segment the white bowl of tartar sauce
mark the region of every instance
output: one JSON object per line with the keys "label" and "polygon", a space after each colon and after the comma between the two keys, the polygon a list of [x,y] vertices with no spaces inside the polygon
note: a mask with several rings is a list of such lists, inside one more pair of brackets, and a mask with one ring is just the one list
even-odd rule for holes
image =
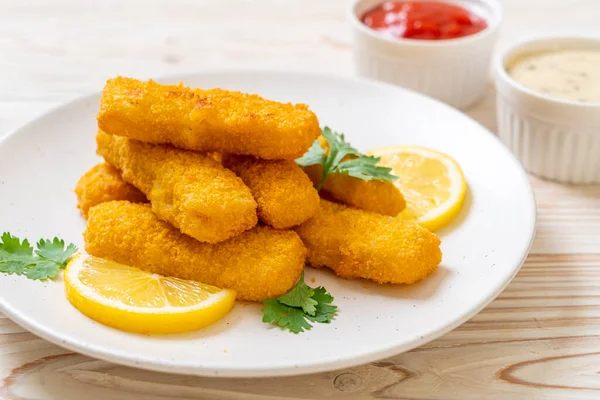
{"label": "white bowl of tartar sauce", "polygon": [[540,177],[567,183],[600,183],[600,38],[578,37],[555,38],[545,37],[522,42],[500,54],[495,63],[495,79],[497,94],[497,120],[499,137],[513,152],[529,172]]}

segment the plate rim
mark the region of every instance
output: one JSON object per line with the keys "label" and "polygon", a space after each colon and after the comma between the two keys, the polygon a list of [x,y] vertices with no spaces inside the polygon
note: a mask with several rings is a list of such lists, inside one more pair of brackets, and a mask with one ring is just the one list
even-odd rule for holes
{"label": "plate rim", "polygon": [[[145,370],[197,376],[239,378],[296,376],[344,369],[395,356],[426,344],[448,333],[464,323],[480,312],[503,292],[520,270],[529,254],[534,242],[536,230],[537,212],[535,193],[527,174],[517,159],[495,134],[469,115],[438,100],[406,88],[389,84],[372,79],[354,76],[342,76],[326,73],[279,69],[219,68],[182,73],[163,75],[151,79],[158,81],[183,81],[187,79],[210,75],[265,75],[300,76],[316,79],[334,80],[368,85],[405,92],[447,109],[451,113],[457,114],[475,124],[495,141],[516,167],[529,195],[527,207],[528,221],[524,221],[523,228],[529,232],[529,243],[521,250],[521,256],[511,275],[492,293],[478,301],[476,306],[466,313],[441,328],[432,329],[422,336],[404,341],[404,343],[357,355],[353,353],[344,357],[326,357],[318,361],[299,363],[292,366],[246,367],[208,367],[197,364],[177,363],[167,359],[143,356],[134,358],[117,352],[110,352],[106,346],[97,346],[92,343],[79,343],[73,340],[63,338],[24,316],[6,302],[0,294],[0,310],[13,321],[30,332],[62,348],[97,359]],[[23,124],[9,131],[0,141],[0,148],[31,125],[44,118],[60,110],[99,96],[102,91],[96,91],[78,96],[69,101],[55,106],[35,116]]]}

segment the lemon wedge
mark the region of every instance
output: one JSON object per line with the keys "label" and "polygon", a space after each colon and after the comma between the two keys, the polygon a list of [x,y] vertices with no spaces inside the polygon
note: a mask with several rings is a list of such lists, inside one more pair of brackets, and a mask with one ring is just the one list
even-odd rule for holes
{"label": "lemon wedge", "polygon": [[227,315],[234,305],[236,293],[232,290],[222,289],[193,281],[161,276],[107,260],[89,256],[79,255],[70,262],[65,271],[65,281],[66,295],[71,304],[86,316],[106,325],[125,331],[148,334],[179,333],[201,329],[217,321]]}
{"label": "lemon wedge", "polygon": [[406,209],[399,215],[403,218],[414,220],[425,228],[433,231],[441,228],[453,220],[461,210],[467,189],[467,184],[460,166],[454,159],[447,155],[425,147],[399,145],[373,150],[368,154],[381,157],[379,164],[393,169],[393,173],[399,177],[394,183],[400,190],[406,201]]}

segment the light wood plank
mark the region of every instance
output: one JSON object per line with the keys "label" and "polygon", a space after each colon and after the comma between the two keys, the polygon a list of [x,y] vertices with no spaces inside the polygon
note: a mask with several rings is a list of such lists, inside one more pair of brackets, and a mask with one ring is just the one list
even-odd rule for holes
{"label": "light wood plank", "polygon": [[[35,116],[68,100],[99,89],[107,78],[119,74],[147,77],[217,68],[256,68],[287,69],[349,75],[353,73],[351,57],[351,37],[345,14],[347,2],[341,0],[329,1],[312,0],[283,2],[276,0],[212,2],[187,0],[179,2],[177,7],[166,7],[161,0],[146,1],[141,11],[138,2],[122,3],[117,1],[96,3],[61,0],[57,2],[36,1],[34,6],[4,0],[6,13],[0,15],[5,39],[0,40],[0,54],[11,54],[0,61],[3,83],[0,93],[0,137]],[[536,253],[597,253],[600,236],[600,197],[598,188],[572,187],[549,183],[532,178],[539,204],[538,234],[532,250]],[[526,35],[536,32],[554,33],[562,27],[575,26],[582,32],[593,31],[596,26],[591,10],[600,9],[599,4],[593,0],[571,1],[530,0],[526,2],[504,0],[506,19],[498,47],[502,48]],[[495,95],[491,86],[487,98],[467,113],[491,130],[495,130]],[[90,23],[108,14],[110,23]],[[114,8],[124,9],[116,18],[108,10]],[[157,21],[157,26],[149,29],[149,21]],[[576,25],[568,21],[565,15],[577,21]],[[239,21],[239,15],[253,16]],[[546,11],[542,16],[537,12],[541,7]],[[534,16],[536,23],[533,27],[529,20]],[[282,29],[281,20],[289,20]],[[202,23],[198,23],[198,16],[203,16]]]}
{"label": "light wood plank", "polygon": [[597,374],[597,365],[600,360],[600,291],[592,289],[600,287],[600,255],[534,255],[529,258],[522,270],[503,294],[482,312],[456,330],[425,346],[387,360],[347,370],[299,377],[264,379],[217,379],[189,377],[146,372],[93,360],[87,357],[66,352],[16,328],[11,329],[12,322],[0,318],[0,327],[5,333],[0,335],[1,394],[8,398],[34,398],[35,393],[44,393],[44,399],[76,400],[83,393],[93,394],[98,399],[188,399],[318,399],[476,399],[487,398],[592,399],[600,397],[600,379]]}
{"label": "light wood plank", "polygon": [[600,186],[577,186],[563,185],[532,178],[532,183],[535,190],[538,209],[538,218],[536,238],[532,251],[536,253],[600,253]]}
{"label": "light wood plank", "polygon": [[[505,292],[485,310],[458,329],[425,346],[386,361],[343,371],[293,378],[238,380],[208,379],[152,373],[121,367],[67,352],[32,335],[0,315],[0,400],[33,399],[119,399],[402,399],[600,399],[599,355],[600,351],[600,189],[596,187],[569,187],[532,178],[539,210],[536,241],[526,265]],[[119,74],[143,77],[220,68],[265,68],[310,71],[342,75],[352,75],[350,30],[344,18],[348,0],[311,0],[293,1],[267,0],[180,0],[172,3],[165,0],[84,2],[77,0],[0,0],[0,137],[48,109],[101,87],[106,78]],[[501,0],[506,12],[498,49],[531,33],[587,32],[596,33],[600,4],[597,0]],[[495,130],[495,95],[491,88],[485,100],[467,113],[491,130]]]}

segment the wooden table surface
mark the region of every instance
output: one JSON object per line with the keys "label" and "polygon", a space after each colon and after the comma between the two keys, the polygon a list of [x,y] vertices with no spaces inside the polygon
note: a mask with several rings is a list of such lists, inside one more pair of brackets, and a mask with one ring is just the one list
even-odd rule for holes
{"label": "wooden table surface", "polygon": [[[509,287],[481,313],[454,331],[422,347],[389,359],[348,370],[298,377],[263,379],[208,379],[146,372],[95,360],[62,349],[32,335],[0,314],[0,399],[120,400],[195,399],[588,399],[600,399],[600,187],[569,187],[532,178],[538,205],[537,236],[530,257]],[[353,75],[350,34],[345,18],[349,0],[204,0],[90,1],[72,0],[0,1],[0,137],[39,114],[72,98],[101,88],[107,78],[119,74],[142,77],[219,68],[270,68],[323,72],[340,75]],[[599,33],[600,2],[596,0],[501,0],[506,15],[498,48],[528,34],[564,32]],[[487,99],[468,113],[490,129],[495,130],[494,95],[491,87]]]}

